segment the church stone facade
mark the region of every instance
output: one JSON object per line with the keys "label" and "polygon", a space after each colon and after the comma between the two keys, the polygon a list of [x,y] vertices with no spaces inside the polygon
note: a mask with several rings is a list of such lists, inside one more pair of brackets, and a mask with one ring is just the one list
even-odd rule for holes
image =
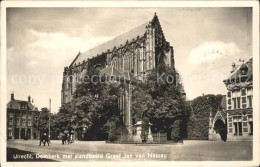
{"label": "church stone facade", "polygon": [[105,73],[109,75],[114,75],[116,76],[121,75],[125,76],[128,81],[128,87],[125,94],[120,97],[119,102],[120,108],[122,111],[124,116],[123,120],[130,129],[133,125],[131,115],[131,96],[133,87],[130,83],[134,80],[144,81],[146,76],[150,71],[158,66],[158,64],[163,63],[168,66],[174,68],[174,51],[172,46],[167,42],[165,37],[157,15],[155,13],[154,17],[149,21],[113,39],[83,53],[78,52],[78,54],[69,66],[64,68],[61,95],[61,103],[63,104],[69,102],[73,99],[73,94],[76,90],[76,86],[87,71],[97,68],[99,68]]}

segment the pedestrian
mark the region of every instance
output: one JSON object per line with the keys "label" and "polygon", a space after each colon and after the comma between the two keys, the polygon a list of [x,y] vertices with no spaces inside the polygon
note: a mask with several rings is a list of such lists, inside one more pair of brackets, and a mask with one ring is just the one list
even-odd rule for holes
{"label": "pedestrian", "polygon": [[40,147],[42,142],[45,147],[47,141],[49,147],[49,139],[47,135],[45,134],[47,133],[42,133],[44,134],[40,137],[40,141],[39,145]]}
{"label": "pedestrian", "polygon": [[63,146],[66,142],[67,138],[67,134],[62,134],[62,138],[61,136],[62,140],[62,144]]}

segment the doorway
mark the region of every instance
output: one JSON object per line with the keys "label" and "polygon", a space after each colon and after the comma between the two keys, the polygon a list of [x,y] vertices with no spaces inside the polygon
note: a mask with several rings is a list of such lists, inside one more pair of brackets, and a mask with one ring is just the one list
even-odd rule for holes
{"label": "doorway", "polygon": [[225,124],[222,120],[218,119],[215,123],[214,125],[214,129],[217,135],[218,134],[219,134],[221,138],[221,140],[226,141],[227,137],[227,128]]}
{"label": "doorway", "polygon": [[25,139],[25,129],[23,127],[21,130],[21,139]]}

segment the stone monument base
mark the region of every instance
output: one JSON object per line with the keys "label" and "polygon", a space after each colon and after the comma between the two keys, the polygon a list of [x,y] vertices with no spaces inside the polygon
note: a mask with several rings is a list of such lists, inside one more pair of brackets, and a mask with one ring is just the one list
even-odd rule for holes
{"label": "stone monument base", "polygon": [[[141,136],[142,129],[141,124],[142,126],[142,121],[138,121],[134,126],[136,129],[136,133],[133,137],[133,139],[135,143],[141,143],[143,142]],[[149,123],[149,132],[148,137],[146,141],[146,143],[151,143],[153,142],[153,138],[151,132],[151,125],[153,124]]]}

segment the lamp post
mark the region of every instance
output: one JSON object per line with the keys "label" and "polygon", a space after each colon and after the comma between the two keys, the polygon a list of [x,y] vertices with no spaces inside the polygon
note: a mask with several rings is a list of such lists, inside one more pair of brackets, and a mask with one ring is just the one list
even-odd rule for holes
{"label": "lamp post", "polygon": [[49,99],[49,135],[48,136],[50,141],[50,131],[51,117],[51,99]]}

